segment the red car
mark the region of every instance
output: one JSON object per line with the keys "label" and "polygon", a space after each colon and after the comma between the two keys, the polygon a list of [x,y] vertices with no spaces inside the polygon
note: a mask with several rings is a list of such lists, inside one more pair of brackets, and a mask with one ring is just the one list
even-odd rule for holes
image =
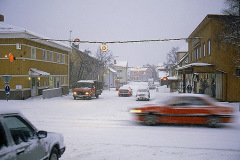
{"label": "red car", "polygon": [[224,106],[206,95],[194,94],[179,94],[167,98],[163,101],[156,104],[149,104],[144,107],[134,108],[129,111],[133,113],[137,121],[140,121],[147,125],[155,125],[159,123],[178,123],[185,124],[183,123],[190,124],[206,124],[211,127],[218,127],[222,123],[229,123],[233,122],[234,108],[228,106]]}

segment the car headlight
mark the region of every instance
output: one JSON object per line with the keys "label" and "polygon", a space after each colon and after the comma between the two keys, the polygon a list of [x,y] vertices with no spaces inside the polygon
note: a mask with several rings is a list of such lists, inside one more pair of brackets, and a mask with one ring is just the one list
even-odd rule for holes
{"label": "car headlight", "polygon": [[78,92],[73,92],[74,95],[78,94],[76,93]]}
{"label": "car headlight", "polygon": [[129,113],[141,113],[142,111],[143,110],[134,109],[129,111],[131,112]]}
{"label": "car headlight", "polygon": [[89,95],[89,92],[85,92],[85,95]]}

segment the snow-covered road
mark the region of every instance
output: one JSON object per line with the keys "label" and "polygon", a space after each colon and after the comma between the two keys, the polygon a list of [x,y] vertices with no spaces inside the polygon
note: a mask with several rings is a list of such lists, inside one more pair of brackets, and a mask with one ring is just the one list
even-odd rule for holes
{"label": "snow-covered road", "polygon": [[[208,128],[203,126],[173,125],[147,126],[143,126],[134,122],[132,117],[128,112],[130,108],[148,103],[154,103],[154,99],[164,98],[170,94],[177,94],[175,93],[169,93],[169,88],[163,86],[159,88],[159,92],[151,90],[151,101],[135,101],[135,94],[131,97],[118,97],[117,93],[114,89],[108,90],[104,90],[103,94],[98,99],[86,100],[74,100],[71,94],[66,96],[47,99],[43,100],[41,96],[21,101],[16,100],[6,101],[0,100],[0,107],[19,108],[23,113],[38,129],[62,133],[65,139],[66,151],[61,159],[65,160],[80,159],[87,160],[132,159],[137,160],[141,159],[146,160],[156,159],[173,160],[177,159],[192,160],[214,160],[240,160],[240,130],[239,111],[237,114],[237,118],[235,123],[225,125],[221,128]],[[128,84],[133,88],[133,94],[139,86],[146,85],[146,83],[137,82]]]}

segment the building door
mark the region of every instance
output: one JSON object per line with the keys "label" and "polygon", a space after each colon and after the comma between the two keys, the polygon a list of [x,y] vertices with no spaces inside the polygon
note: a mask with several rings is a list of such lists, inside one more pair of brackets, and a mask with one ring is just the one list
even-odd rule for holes
{"label": "building door", "polygon": [[31,96],[33,97],[38,95],[37,81],[37,77],[31,77]]}

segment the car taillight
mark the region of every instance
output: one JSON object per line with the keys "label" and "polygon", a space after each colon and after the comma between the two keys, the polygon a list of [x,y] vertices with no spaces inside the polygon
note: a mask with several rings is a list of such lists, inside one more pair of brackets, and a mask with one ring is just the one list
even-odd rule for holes
{"label": "car taillight", "polygon": [[117,92],[120,93],[120,91]]}
{"label": "car taillight", "polygon": [[128,91],[128,94],[130,94],[130,91]]}

